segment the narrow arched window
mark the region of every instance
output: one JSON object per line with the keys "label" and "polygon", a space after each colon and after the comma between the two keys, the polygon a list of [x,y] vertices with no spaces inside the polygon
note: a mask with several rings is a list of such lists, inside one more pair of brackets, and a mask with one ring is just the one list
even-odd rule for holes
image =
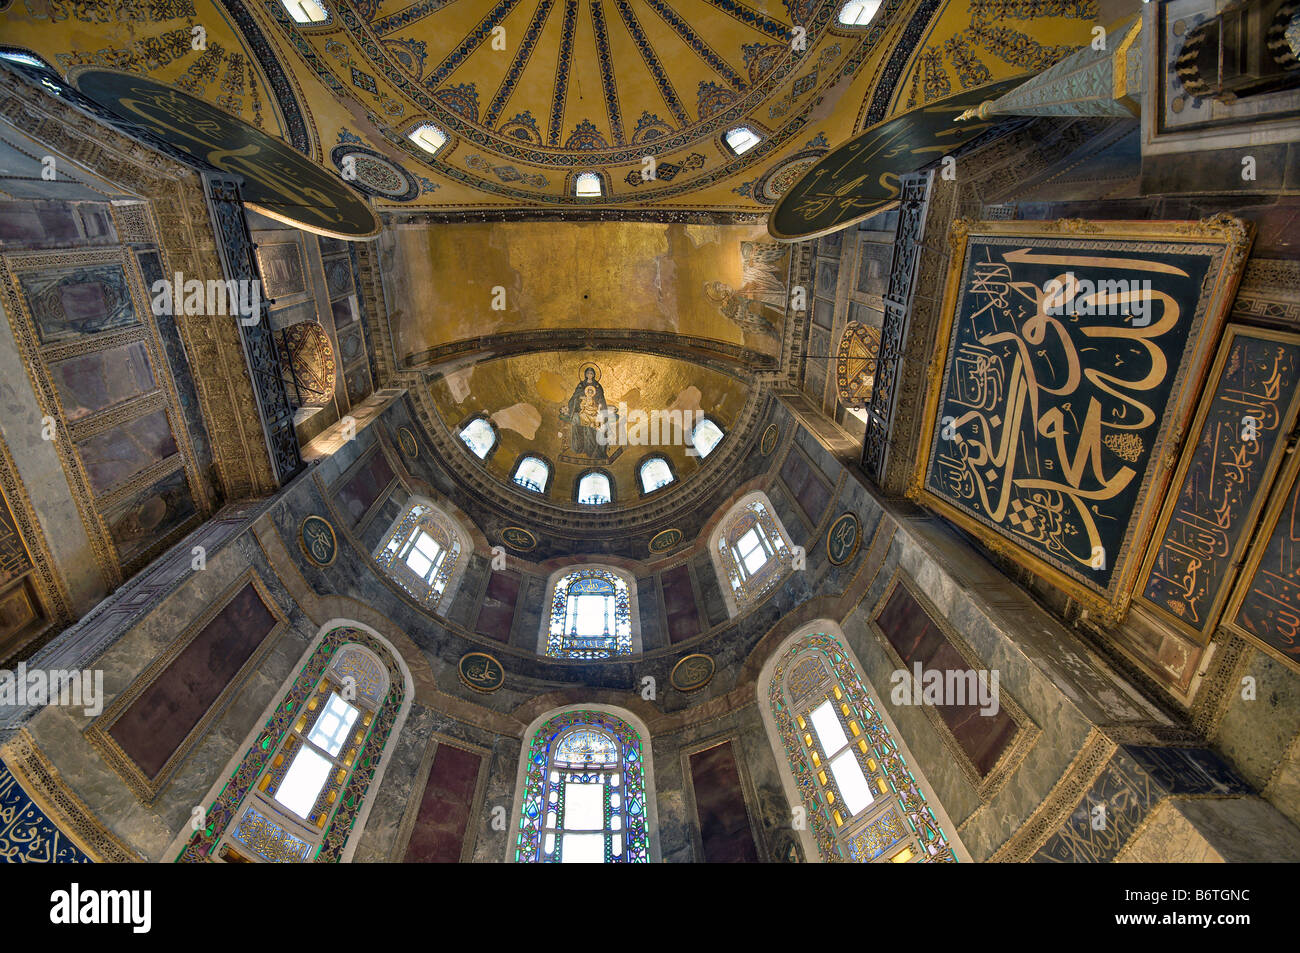
{"label": "narrow arched window", "polygon": [[701,458],[706,457],[712,452],[724,436],[724,431],[713,421],[706,417],[701,419],[694,429],[692,436],[692,443],[696,452]]}
{"label": "narrow arched window", "polygon": [[711,554],[720,578],[724,585],[724,594],[733,613],[752,605],[768,592],[790,571],[793,560],[793,544],[775,515],[765,494],[755,492],[744,497],[726,513],[711,539]]}
{"label": "narrow arched window", "polygon": [[652,456],[640,464],[639,475],[643,493],[649,493],[668,485],[674,481],[674,476],[666,459],[661,456]]}
{"label": "narrow arched window", "polygon": [[608,475],[601,472],[594,471],[587,473],[580,478],[577,489],[577,498],[579,503],[593,505],[608,503],[612,501],[612,485]]}
{"label": "narrow arched window", "polygon": [[631,596],[628,581],[610,569],[588,567],[566,572],[555,581],[546,630],[545,655],[558,658],[579,659],[597,659],[631,654],[633,650]]}
{"label": "narrow arched window", "polygon": [[767,694],[764,716],[793,805],[805,807],[808,833],[823,861],[878,862],[956,862],[957,858],[939,805],[930,803],[860,675],[854,657],[837,632],[819,631],[790,638],[764,667],[759,689]]}
{"label": "narrow arched window", "polygon": [[523,456],[516,465],[513,477],[513,482],[530,491],[540,493],[545,492],[549,480],[550,466],[543,460],[534,456]]}
{"label": "narrow arched window", "polygon": [[326,634],[293,677],[270,718],[255,737],[243,759],[207,809],[205,827],[193,835],[179,857],[179,861],[271,862],[340,861],[349,839],[359,831],[358,821],[405,702],[406,685],[403,673],[383,641],[358,628],[340,627]]}
{"label": "narrow arched window", "polygon": [[837,19],[840,25],[855,27],[865,27],[874,19],[881,5],[881,0],[850,0],[842,6],[837,15]]}
{"label": "narrow arched window", "polygon": [[417,502],[411,504],[396,521],[375,555],[376,562],[405,590],[427,608],[436,609],[445,604],[464,570],[462,555],[468,539],[455,523],[431,504]]}
{"label": "narrow arched window", "polygon": [[627,722],[608,712],[581,710],[560,714],[545,720],[531,738],[525,757],[518,830],[514,852],[515,862],[588,863],[644,863],[649,861],[648,785],[643,739]]}
{"label": "narrow arched window", "polygon": [[479,459],[485,459],[496,443],[497,437],[495,429],[487,419],[482,417],[476,417],[467,423],[460,431],[460,438]]}

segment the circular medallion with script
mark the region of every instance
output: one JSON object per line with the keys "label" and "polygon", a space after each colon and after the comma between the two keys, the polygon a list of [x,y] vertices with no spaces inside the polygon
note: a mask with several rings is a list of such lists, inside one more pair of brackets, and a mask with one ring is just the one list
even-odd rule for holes
{"label": "circular medallion with script", "polygon": [[765,456],[770,455],[775,449],[779,435],[778,427],[774,424],[767,427],[761,436],[759,444],[760,452]]}
{"label": "circular medallion with script", "polygon": [[332,525],[322,517],[311,515],[304,520],[300,527],[300,546],[307,557],[317,566],[324,567],[331,565],[337,554],[337,540]]}
{"label": "circular medallion with script", "polygon": [[508,526],[501,531],[501,540],[505,545],[518,552],[529,552],[537,546],[537,538],[529,531],[520,527]]}
{"label": "circular medallion with script", "polygon": [[504,670],[499,661],[491,655],[479,652],[472,652],[463,656],[458,663],[458,674],[463,684],[475,691],[483,693],[491,693],[499,689],[504,681]]}
{"label": "circular medallion with script", "polygon": [[664,553],[674,548],[680,544],[683,538],[682,532],[676,528],[670,528],[657,534],[649,541],[648,548],[653,553]]}
{"label": "circular medallion with script", "polygon": [[398,443],[403,453],[407,456],[414,459],[419,455],[419,445],[413,433],[407,427],[400,427],[397,433]]}
{"label": "circular medallion with script", "polygon": [[827,555],[833,565],[842,565],[850,561],[857,553],[861,540],[861,530],[859,521],[855,514],[847,512],[837,517],[830,527],[827,537]]}
{"label": "circular medallion with script", "polygon": [[704,688],[712,678],[715,670],[715,663],[710,656],[702,654],[693,654],[684,657],[676,663],[670,675],[670,683],[677,689],[684,692],[693,692]]}

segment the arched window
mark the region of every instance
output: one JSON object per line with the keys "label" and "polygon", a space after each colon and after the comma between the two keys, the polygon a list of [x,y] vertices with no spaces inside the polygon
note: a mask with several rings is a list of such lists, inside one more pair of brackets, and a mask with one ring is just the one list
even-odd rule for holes
{"label": "arched window", "polygon": [[792,805],[802,804],[807,810],[805,852],[816,852],[823,861],[876,862],[954,862],[958,859],[947,831],[953,829],[937,800],[931,803],[860,676],[856,662],[833,623],[813,625],[790,637],[764,667],[759,690],[766,693],[764,716]]}
{"label": "arched window", "polygon": [[651,806],[648,800],[651,782],[648,749],[640,734],[623,719],[607,711],[580,709],[546,717],[535,731],[525,752],[517,801],[520,805],[518,835],[512,847],[514,861],[527,863],[645,863],[650,861]]}
{"label": "arched window", "polygon": [[585,567],[580,569],[562,571],[553,578],[553,589],[548,616],[543,628],[543,642],[538,652],[549,657],[572,659],[598,659],[632,654],[636,645],[632,626],[634,595],[629,583],[635,584],[631,578],[605,567]]}
{"label": "arched window", "polygon": [[445,605],[464,571],[465,561],[461,558],[469,540],[453,521],[428,502],[413,502],[398,518],[374,557],[380,566],[405,590],[426,608],[435,609]]}
{"label": "arched window", "polygon": [[668,462],[663,456],[657,455],[644,459],[639,468],[639,475],[643,493],[649,493],[668,485],[673,482],[675,478]]}
{"label": "arched window", "polygon": [[475,417],[466,424],[460,431],[460,438],[479,459],[485,459],[497,442],[496,430],[485,417]]}
{"label": "arched window", "polygon": [[516,465],[513,477],[513,482],[522,487],[531,491],[539,493],[545,492],[549,481],[550,467],[544,460],[534,456],[526,455],[521,458]]}
{"label": "arched window", "polygon": [[310,652],[243,757],[207,808],[205,827],[192,836],[177,859],[182,862],[316,862],[341,860],[387,752],[387,743],[404,718],[408,681],[387,644],[371,633],[348,625],[330,630]]}
{"label": "arched window", "polygon": [[837,15],[838,23],[843,26],[864,27],[873,20],[881,5],[881,0],[850,0],[841,7]]}
{"label": "arched window", "polygon": [[601,471],[589,471],[580,477],[577,486],[577,501],[582,504],[595,505],[613,502],[612,483],[609,475]]}
{"label": "arched window", "polygon": [[697,424],[692,435],[692,444],[697,454],[702,458],[707,457],[722,439],[725,432],[711,419],[704,417]]}
{"label": "arched window", "polygon": [[790,570],[793,559],[793,544],[776,516],[766,495],[757,491],[745,496],[728,511],[711,537],[710,550],[717,572],[723,584],[724,596],[733,615],[756,602],[773,588]]}

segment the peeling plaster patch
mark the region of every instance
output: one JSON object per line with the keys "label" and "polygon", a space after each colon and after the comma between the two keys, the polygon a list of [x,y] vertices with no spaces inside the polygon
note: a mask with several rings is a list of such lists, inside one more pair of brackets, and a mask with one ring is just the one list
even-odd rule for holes
{"label": "peeling plaster patch", "polygon": [[532,404],[520,402],[496,412],[491,415],[491,419],[499,428],[512,430],[520,434],[529,440],[534,440],[542,419],[540,411]]}
{"label": "peeling plaster patch", "polygon": [[446,374],[444,378],[453,400],[458,404],[463,403],[471,392],[470,381],[476,366],[472,365]]}
{"label": "peeling plaster patch", "polygon": [[669,410],[696,411],[702,411],[701,402],[702,392],[697,386],[691,385],[679,392]]}

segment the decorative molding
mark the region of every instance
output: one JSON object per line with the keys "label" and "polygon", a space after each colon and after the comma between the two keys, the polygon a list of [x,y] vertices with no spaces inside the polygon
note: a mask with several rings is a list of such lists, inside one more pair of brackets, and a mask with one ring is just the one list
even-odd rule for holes
{"label": "decorative molding", "polygon": [[[169,783],[180,766],[205,736],[288,625],[288,620],[255,569],[249,568],[230,585],[162,651],[154,659],[85,731],[84,735],[142,803],[151,804]],[[273,620],[272,627],[170,756],[155,776],[147,776],[111,735],[112,727],[141,695],[155,682],[198,635],[250,583]]]}
{"label": "decorative molding", "polygon": [[[224,277],[215,255],[215,244],[195,169],[166,153],[161,154],[8,70],[0,69],[0,116],[32,137],[146,201],[160,240],[165,275],[178,272],[200,280]],[[218,480],[227,499],[264,494],[274,489],[268,459],[246,435],[257,430],[257,418],[235,323],[178,317],[177,328],[193,370],[203,417],[211,437]]]}
{"label": "decorative molding", "polygon": [[65,782],[57,770],[39,749],[30,733],[24,728],[8,741],[0,751],[5,764],[32,800],[81,850],[95,861],[105,863],[143,862],[147,859],[131,849],[96,818],[85,803]]}
{"label": "decorative molding", "polygon": [[1090,729],[1079,750],[1058,781],[1020,827],[988,858],[989,862],[1004,863],[1027,862],[1068,819],[1080,801],[1109,763],[1118,746],[1094,727]]}

